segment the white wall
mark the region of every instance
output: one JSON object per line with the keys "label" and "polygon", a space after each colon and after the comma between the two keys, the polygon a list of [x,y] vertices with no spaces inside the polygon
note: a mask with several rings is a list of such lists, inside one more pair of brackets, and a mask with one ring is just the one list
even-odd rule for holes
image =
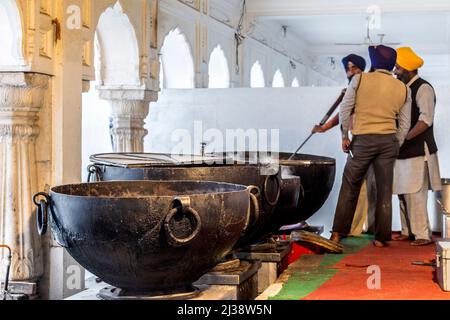
{"label": "white wall", "polygon": [[97,83],[92,81],[90,91],[83,94],[82,101],[83,110],[82,131],[82,166],[81,170],[83,183],[87,181],[87,168],[90,163],[89,159],[91,155],[101,153],[108,153],[113,152],[109,129],[110,107],[108,102],[99,98],[98,91],[95,87]]}

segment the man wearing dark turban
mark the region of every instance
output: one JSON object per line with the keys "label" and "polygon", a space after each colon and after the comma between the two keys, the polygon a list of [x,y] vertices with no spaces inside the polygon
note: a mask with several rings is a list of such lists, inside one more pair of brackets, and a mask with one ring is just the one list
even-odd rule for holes
{"label": "man wearing dark turban", "polygon": [[[374,73],[355,75],[351,82],[341,105],[340,116],[343,134],[343,140],[342,144],[344,152],[349,153],[348,160],[343,174],[342,185],[336,211],[331,241],[339,242],[341,237],[349,235],[362,184],[370,166],[374,166],[377,190],[377,203],[375,215],[375,238],[374,245],[383,248],[392,237],[392,211],[393,177],[394,164],[410,127],[409,115],[411,108],[411,94],[409,88],[403,83],[393,77],[392,71],[396,65],[397,54],[394,49],[382,45],[368,47]],[[353,130],[353,142],[349,139],[350,119],[354,113]]]}
{"label": "man wearing dark turban", "polygon": [[[351,236],[360,236],[365,231],[373,232],[373,220],[376,203],[376,189],[373,168],[371,167],[361,189],[355,214],[350,233]],[[354,76],[364,72],[367,64],[364,58],[355,54],[351,54],[341,59],[349,82],[350,83]],[[312,133],[325,133],[339,125],[340,121],[338,113],[335,117],[322,126],[316,125],[313,129]],[[341,103],[345,95],[346,89],[344,89],[342,94],[339,98],[336,103]]]}
{"label": "man wearing dark turban", "polygon": [[[351,54],[343,58],[342,62],[348,79],[350,83],[355,75],[360,74],[364,72],[366,68],[366,60],[362,57],[355,54]],[[324,133],[339,125],[339,114],[322,126],[316,125],[313,129],[313,133]],[[337,101],[338,103],[342,102],[344,95],[341,95]],[[344,89],[343,92],[345,94],[346,89]]]}

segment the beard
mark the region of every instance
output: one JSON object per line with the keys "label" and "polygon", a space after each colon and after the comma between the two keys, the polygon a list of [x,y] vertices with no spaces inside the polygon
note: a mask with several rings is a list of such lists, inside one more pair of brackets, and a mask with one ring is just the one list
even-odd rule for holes
{"label": "beard", "polygon": [[347,76],[348,80],[349,85],[353,79],[354,78],[356,74],[352,74],[351,76]]}
{"label": "beard", "polygon": [[407,74],[403,73],[401,74],[397,74],[397,79],[401,81],[406,84],[409,82],[409,76]]}

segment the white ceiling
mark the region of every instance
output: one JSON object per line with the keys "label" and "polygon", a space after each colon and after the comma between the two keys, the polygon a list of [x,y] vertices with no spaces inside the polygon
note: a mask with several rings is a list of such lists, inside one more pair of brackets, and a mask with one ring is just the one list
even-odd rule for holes
{"label": "white ceiling", "polygon": [[[374,41],[379,41],[378,34],[386,34],[385,42],[392,42],[414,47],[420,51],[424,51],[428,54],[445,53],[450,53],[450,13],[443,12],[441,13],[389,13],[381,15],[381,28],[372,30],[370,35]],[[272,19],[288,27],[288,31],[295,33],[309,45],[311,51],[321,51],[324,49],[338,53],[349,50],[349,47],[337,47],[333,48],[335,43],[355,43],[364,42],[366,35],[367,14],[320,15],[278,18]],[[352,50],[365,50],[367,47],[357,48],[353,47]]]}
{"label": "white ceiling", "polygon": [[[248,12],[262,22],[269,20],[288,27],[288,31],[297,36],[305,42],[310,53],[315,56],[329,56],[340,57],[349,53],[358,53],[367,56],[367,46],[337,46],[336,43],[363,43],[366,36],[368,7],[375,3],[371,0],[254,0],[248,0]],[[378,0],[377,4],[381,10],[380,29],[371,30],[372,41],[379,42],[378,34],[386,34],[384,42],[401,43],[401,46],[411,46],[427,61],[422,73],[442,84],[450,84],[450,39],[450,0]]]}

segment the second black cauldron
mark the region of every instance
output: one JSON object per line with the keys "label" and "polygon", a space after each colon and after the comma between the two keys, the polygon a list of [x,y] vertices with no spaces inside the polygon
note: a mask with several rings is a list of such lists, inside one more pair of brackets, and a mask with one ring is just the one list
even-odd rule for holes
{"label": "second black cauldron", "polygon": [[287,153],[280,153],[279,160],[282,176],[295,176],[301,178],[301,185],[300,198],[296,206],[278,206],[274,214],[277,218],[273,220],[272,230],[277,230],[283,226],[297,223],[308,219],[321,209],[329,197],[334,185],[336,174],[336,160],[331,158],[303,154],[299,154],[289,161],[291,154]]}

